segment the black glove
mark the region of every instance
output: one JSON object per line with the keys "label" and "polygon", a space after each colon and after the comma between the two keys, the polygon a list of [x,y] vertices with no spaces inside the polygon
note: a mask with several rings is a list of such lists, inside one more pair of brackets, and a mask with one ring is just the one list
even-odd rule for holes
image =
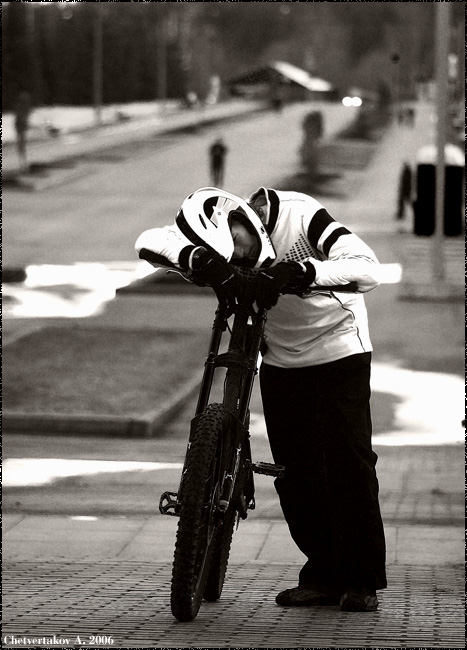
{"label": "black glove", "polygon": [[295,275],[284,289],[288,293],[293,293],[299,295],[305,292],[315,280],[316,276],[316,270],[314,266],[311,262],[308,261],[301,263],[290,262],[300,269],[297,268],[297,274]]}
{"label": "black glove", "polygon": [[314,279],[316,274],[313,265],[308,262],[306,264],[300,264],[296,262],[282,262],[271,268],[260,271],[246,290],[247,301],[252,302],[256,301],[258,308],[270,309],[277,304],[280,294],[285,290],[301,291],[308,287]]}
{"label": "black glove", "polygon": [[200,247],[194,250],[191,263],[193,271],[191,277],[195,283],[202,286],[207,285],[211,286],[215,292],[220,304],[226,309],[228,313],[232,313],[236,303],[236,298],[242,295],[243,291],[243,282],[241,277],[236,271],[234,267],[215,251],[205,249],[204,247]]}

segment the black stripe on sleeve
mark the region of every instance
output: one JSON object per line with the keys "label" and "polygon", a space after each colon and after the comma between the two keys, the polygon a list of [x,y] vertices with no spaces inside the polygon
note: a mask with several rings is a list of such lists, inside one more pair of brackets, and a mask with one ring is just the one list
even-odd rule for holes
{"label": "black stripe on sleeve", "polygon": [[269,235],[273,232],[274,228],[275,228],[279,213],[279,209],[280,201],[278,195],[271,189],[267,189],[268,196],[270,204],[270,209],[269,220],[266,227],[267,231]]}
{"label": "black stripe on sleeve", "polygon": [[326,239],[323,244],[323,250],[324,254],[328,257],[329,256],[329,252],[332,246],[342,235],[351,234],[347,228],[343,227],[339,227],[332,232]]}
{"label": "black stripe on sleeve", "polygon": [[336,222],[329,214],[326,209],[322,208],[316,212],[311,220],[308,230],[308,239],[311,245],[315,248],[317,248],[318,241],[324,231],[330,224]]}

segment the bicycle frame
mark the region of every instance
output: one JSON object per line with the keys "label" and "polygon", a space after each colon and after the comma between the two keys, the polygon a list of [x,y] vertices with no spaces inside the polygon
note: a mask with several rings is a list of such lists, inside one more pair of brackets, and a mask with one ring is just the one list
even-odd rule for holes
{"label": "bicycle frame", "polygon": [[[224,395],[224,406],[245,426],[255,376],[257,372],[257,363],[266,320],[266,310],[260,310],[257,314],[239,305],[235,312],[228,352],[219,355],[219,348],[223,334],[229,325],[225,313],[220,307],[216,312],[208,355],[205,363],[205,367],[196,411],[196,415],[200,414],[208,404],[216,367],[227,367],[226,384]],[[247,324],[252,315],[252,325]],[[242,373],[244,377],[242,382]]]}
{"label": "bicycle frame", "polygon": [[[226,455],[226,465],[228,469],[224,478],[221,498],[219,502],[221,509],[227,509],[232,499],[237,475],[242,461],[247,457],[249,472],[250,499],[248,503],[237,504],[240,516],[246,518],[248,509],[254,509],[254,493],[253,472],[277,476],[281,475],[283,468],[269,463],[252,463],[249,440],[249,406],[255,378],[258,371],[257,364],[268,311],[262,309],[257,312],[238,304],[234,313],[234,318],[227,352],[219,353],[223,335],[229,327],[227,314],[219,305],[216,311],[208,352],[204,368],[195,415],[191,422],[188,449],[192,442],[200,416],[209,404],[216,368],[226,368],[226,374],[223,395],[223,404],[226,415],[225,429],[232,437],[228,444],[223,445],[223,451]],[[185,470],[184,466],[178,493],[164,492],[160,500],[159,509],[162,514],[178,515],[180,510],[179,498]],[[236,454],[231,455],[232,449],[236,450]]]}
{"label": "bicycle frame", "polygon": [[249,498],[239,500],[236,506],[242,518],[246,518],[248,508],[254,509],[254,484],[252,474],[256,465],[252,464],[249,437],[249,405],[257,369],[257,363],[266,320],[266,309],[256,313],[238,304],[235,311],[227,353],[218,354],[224,332],[229,328],[228,318],[224,310],[219,306],[215,315],[208,355],[206,359],[195,416],[192,420],[190,434],[190,444],[200,416],[209,403],[215,372],[219,368],[225,368],[226,372],[223,396],[223,405],[225,409],[225,435],[231,438],[222,445],[222,452],[225,456],[224,462],[225,474],[221,481],[222,489],[219,501],[219,511],[226,511],[232,501],[238,472],[246,458],[249,470],[246,481],[249,485]]}

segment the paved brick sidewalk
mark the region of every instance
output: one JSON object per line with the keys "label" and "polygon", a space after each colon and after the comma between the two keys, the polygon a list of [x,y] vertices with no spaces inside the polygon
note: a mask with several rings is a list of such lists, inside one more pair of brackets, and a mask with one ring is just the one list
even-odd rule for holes
{"label": "paved brick sidewalk", "polygon": [[[169,601],[170,567],[166,564],[124,561],[67,561],[58,559],[52,562],[30,562],[12,563],[5,566],[4,620],[3,633],[4,647],[14,647],[14,638],[58,638],[62,647],[79,647],[78,637],[87,641],[92,634],[110,638],[112,643],[99,646],[122,648],[133,647],[274,648],[303,647],[382,648],[397,647],[464,648],[463,575],[458,567],[424,567],[402,566],[389,568],[390,587],[380,595],[381,609],[373,613],[342,613],[338,607],[312,608],[282,608],[274,603],[275,592],[295,579],[295,569],[283,564],[250,563],[231,567],[221,599],[216,603],[204,603],[197,618],[192,623],[178,623],[171,615]],[[26,643],[31,647],[51,647],[46,643]]]}

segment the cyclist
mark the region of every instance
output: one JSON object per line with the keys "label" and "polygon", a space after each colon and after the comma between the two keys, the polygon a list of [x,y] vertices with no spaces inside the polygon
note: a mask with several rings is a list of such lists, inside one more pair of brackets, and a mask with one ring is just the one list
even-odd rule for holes
{"label": "cyclist", "polygon": [[[371,446],[370,383],[371,345],[363,293],[377,287],[379,264],[372,250],[358,237],[332,218],[322,204],[306,194],[260,188],[247,200],[216,188],[201,188],[185,199],[172,226],[147,230],[135,242],[139,256],[156,266],[171,266],[184,270],[197,283],[211,285],[224,308],[231,310],[236,302],[247,301],[269,310],[260,379],[265,420],[274,462],[285,466],[284,476],[274,482],[292,538],[307,558],[299,574],[297,586],[278,593],[276,603],[286,606],[339,605],[345,611],[375,611],[379,605],[375,591],[386,587],[384,532],[378,499],[377,458]],[[307,295],[308,286],[340,285],[356,281],[359,293],[320,292]],[[291,287],[301,295],[279,295]]]}

